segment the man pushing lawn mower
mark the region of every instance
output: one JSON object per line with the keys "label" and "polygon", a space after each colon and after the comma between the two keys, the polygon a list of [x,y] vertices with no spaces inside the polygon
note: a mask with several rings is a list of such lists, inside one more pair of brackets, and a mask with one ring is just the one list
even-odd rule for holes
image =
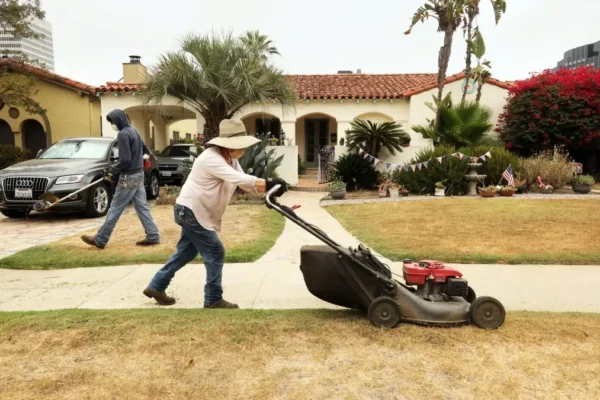
{"label": "man pushing lawn mower", "polygon": [[206,148],[196,160],[176,202],[174,209],[174,221],[182,227],[181,236],[175,252],[161,269],[155,275],[143,293],[147,297],[155,299],[158,304],[166,306],[176,304],[176,299],[166,294],[166,290],[177,271],[195,259],[199,252],[203,260],[206,270],[206,282],[204,288],[204,308],[239,308],[238,306],[223,299],[222,274],[225,255],[225,249],[217,234],[221,229],[222,217],[236,188],[239,187],[246,191],[257,191],[262,193],[280,185],[274,196],[280,196],[287,191],[287,184],[281,179],[270,179],[266,180],[244,173],[238,161],[247,148],[259,142],[256,138],[247,135],[244,124],[238,121],[224,120],[220,125],[220,135],[208,142]]}

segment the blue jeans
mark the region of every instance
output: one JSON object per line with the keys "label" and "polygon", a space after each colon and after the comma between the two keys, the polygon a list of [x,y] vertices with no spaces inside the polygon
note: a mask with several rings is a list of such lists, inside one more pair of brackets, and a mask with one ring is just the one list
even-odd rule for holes
{"label": "blue jeans", "polygon": [[98,231],[95,237],[96,243],[101,246],[105,246],[108,242],[117,222],[127,205],[132,201],[137,215],[143,225],[146,235],[147,242],[158,243],[160,239],[158,228],[154,222],[147,201],[147,196],[144,184],[144,172],[128,175],[122,174],[119,179],[114,196],[105,221]]}
{"label": "blue jeans", "polygon": [[176,204],[174,208],[174,214],[175,222],[182,227],[182,233],[175,252],[161,269],[153,277],[149,285],[150,289],[157,291],[165,291],[178,270],[195,259],[199,252],[206,268],[206,282],[204,288],[204,306],[215,304],[223,299],[222,274],[225,254],[225,250],[216,232],[207,230],[200,225],[191,210],[186,207]]}

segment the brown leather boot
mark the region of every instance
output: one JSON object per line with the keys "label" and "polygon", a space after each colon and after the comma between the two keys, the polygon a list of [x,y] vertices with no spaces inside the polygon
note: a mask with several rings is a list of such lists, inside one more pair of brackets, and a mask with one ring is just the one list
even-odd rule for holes
{"label": "brown leather boot", "polygon": [[100,249],[104,249],[104,247],[97,244],[94,236],[86,235],[82,235],[84,236],[81,236],[82,241],[91,246],[92,246],[96,247]]}
{"label": "brown leather boot", "polygon": [[176,303],[176,299],[172,297],[166,295],[166,293],[164,292],[155,291],[149,288],[146,288],[143,292],[143,294],[149,298],[154,298],[156,302],[160,305],[167,306],[173,305]]}
{"label": "brown leather boot", "polygon": [[232,309],[238,309],[239,307],[237,304],[231,303],[225,300],[222,300],[218,302],[211,305],[205,305],[204,308],[213,308]]}

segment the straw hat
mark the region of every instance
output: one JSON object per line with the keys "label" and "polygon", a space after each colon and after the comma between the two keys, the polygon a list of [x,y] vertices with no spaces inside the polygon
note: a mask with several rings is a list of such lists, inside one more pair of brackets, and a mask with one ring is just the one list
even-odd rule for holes
{"label": "straw hat", "polygon": [[255,137],[248,136],[244,124],[240,121],[228,120],[224,120],[220,123],[219,130],[219,136],[211,140],[206,144],[214,145],[234,150],[247,148],[261,141]]}

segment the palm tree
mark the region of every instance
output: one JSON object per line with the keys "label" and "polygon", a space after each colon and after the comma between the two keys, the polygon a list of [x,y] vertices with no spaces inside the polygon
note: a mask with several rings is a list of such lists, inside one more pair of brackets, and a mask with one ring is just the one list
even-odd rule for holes
{"label": "palm tree", "polygon": [[[474,40],[479,31],[477,26],[474,26],[475,19],[480,14],[480,0],[466,0],[464,12],[463,28],[467,42]],[[465,101],[467,92],[469,79],[471,78],[471,67],[472,53],[471,49],[467,45],[466,56],[465,79],[466,83],[463,90],[462,101]],[[490,0],[494,12],[496,25],[501,18],[502,14],[506,12],[506,0]]]}
{"label": "palm tree", "polygon": [[269,58],[269,56],[276,55],[280,55],[277,48],[274,46],[272,41],[268,39],[268,36],[260,34],[258,31],[249,31],[242,35],[240,39],[249,49],[251,49],[261,56],[261,59],[266,62]]}
{"label": "palm tree", "polygon": [[[440,115],[440,123],[437,129],[431,119],[427,125],[418,125],[412,127],[413,131],[421,133],[424,138],[432,140],[435,145],[452,145],[457,147],[472,146],[481,142],[485,137],[486,133],[492,129],[493,125],[491,122],[492,111],[488,108],[480,105],[475,102],[462,102],[457,105],[453,105],[448,97],[446,101],[438,104],[437,109]],[[428,104],[432,109],[432,105]]]}
{"label": "palm tree", "polygon": [[[462,21],[464,8],[467,0],[428,0],[423,6],[419,7],[412,19],[411,25],[405,34],[410,34],[413,28],[417,23],[427,21],[430,17],[438,20],[438,32],[444,32],[444,43],[439,52],[438,61],[438,101],[442,100],[445,79],[451,54],[451,50],[453,39],[453,35],[460,26]],[[438,111],[436,115],[435,125],[438,125],[440,116]]]}
{"label": "palm tree", "polygon": [[391,155],[395,155],[395,151],[403,152],[402,147],[406,147],[410,144],[411,138],[409,134],[405,132],[400,124],[395,122],[389,122],[375,123],[369,120],[356,119],[350,123],[351,127],[347,132],[347,144],[350,151],[360,147],[366,147],[365,151],[369,151],[371,155],[377,156],[379,152],[382,148],[386,148]]}
{"label": "palm tree", "polygon": [[[157,65],[152,70],[142,86],[141,96],[144,105],[161,105],[164,96],[169,95],[190,106],[203,116],[205,120],[203,139],[204,143],[218,135],[220,122],[230,118],[244,107],[252,103],[264,104],[276,102],[285,109],[294,107],[297,96],[290,84],[280,71],[264,59],[264,50],[250,45],[247,39],[255,34],[234,37],[229,33],[220,37],[191,35],[183,39],[180,51],[168,52],[160,57]],[[270,41],[265,40],[271,49]]]}

